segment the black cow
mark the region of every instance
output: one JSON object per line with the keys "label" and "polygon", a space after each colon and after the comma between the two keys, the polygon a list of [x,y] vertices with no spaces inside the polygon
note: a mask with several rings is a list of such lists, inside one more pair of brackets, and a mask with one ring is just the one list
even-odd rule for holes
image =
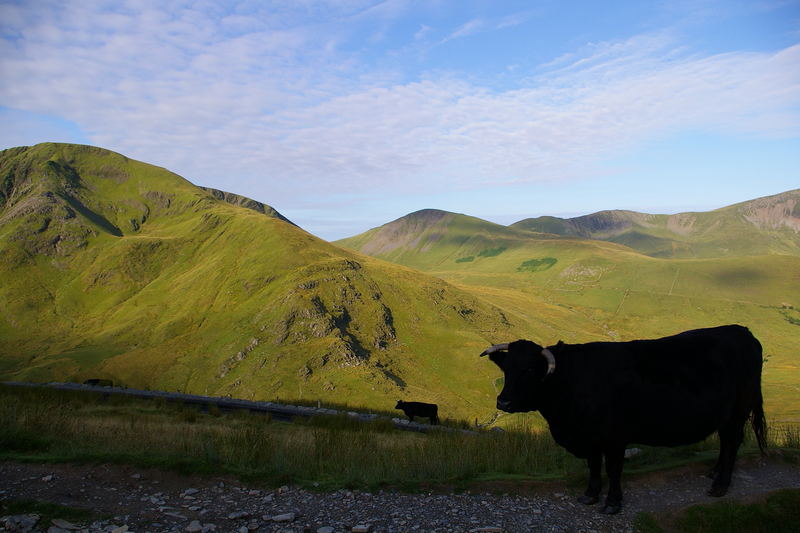
{"label": "black cow", "polygon": [[405,402],[401,400],[397,402],[395,409],[403,410],[412,422],[415,416],[424,417],[428,417],[431,424],[438,424],[438,406],[434,404],[419,402]]}
{"label": "black cow", "polygon": [[587,489],[579,501],[585,504],[598,503],[601,487],[601,467],[604,456],[609,485],[603,513],[614,514],[620,511],[622,502],[621,478],[625,447],[630,443],[658,446],[675,446],[699,442],[715,432],[719,434],[720,448],[718,460],[712,472],[713,482],[708,495],[721,497],[728,489],[737,452],[742,441],[745,423],[749,418],[762,453],[766,445],[766,426],[762,403],[761,385],[762,351],[760,343],[747,328],[737,325],[689,331],[661,339],[620,342],[598,342],[571,345],[562,343],[546,348],[526,340],[492,346],[483,352],[504,372],[505,385],[497,399],[497,408],[507,412],[540,411],[547,421],[554,440],[575,456],[587,459],[590,475]]}
{"label": "black cow", "polygon": [[85,380],[83,384],[86,385],[96,386],[103,387],[113,387],[113,380],[94,378]]}

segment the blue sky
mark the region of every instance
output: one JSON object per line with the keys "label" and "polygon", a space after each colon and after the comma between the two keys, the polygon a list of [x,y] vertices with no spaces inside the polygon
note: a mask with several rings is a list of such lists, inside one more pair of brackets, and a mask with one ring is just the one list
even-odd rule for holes
{"label": "blue sky", "polygon": [[0,148],[54,141],[93,144],[169,169],[193,182],[245,195],[271,205],[311,233],[330,240],[353,235],[422,208],[440,208],[507,224],[534,215],[574,216],[616,207],[658,213],[711,209],[800,187],[800,0],[540,1],[405,0],[179,1],[0,1]]}

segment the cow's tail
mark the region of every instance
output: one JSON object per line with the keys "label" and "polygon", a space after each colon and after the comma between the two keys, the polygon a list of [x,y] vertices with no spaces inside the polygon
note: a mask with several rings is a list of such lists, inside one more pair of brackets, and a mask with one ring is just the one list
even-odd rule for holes
{"label": "cow's tail", "polygon": [[767,433],[768,429],[763,408],[763,400],[761,392],[760,382],[756,392],[753,408],[751,415],[751,423],[758,445],[762,455],[766,454],[767,442]]}
{"label": "cow's tail", "polygon": [[761,376],[763,363],[762,348],[760,343],[751,333],[751,336],[754,342],[758,356],[758,362],[756,376],[755,388],[753,396],[753,402],[751,414],[751,424],[760,450],[762,455],[766,454],[768,428],[763,407],[763,399],[761,387]]}

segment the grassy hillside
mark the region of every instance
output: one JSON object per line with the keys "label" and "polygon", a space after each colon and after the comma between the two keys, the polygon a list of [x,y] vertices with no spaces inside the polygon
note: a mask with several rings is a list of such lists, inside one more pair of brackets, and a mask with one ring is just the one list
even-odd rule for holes
{"label": "grassy hillside", "polygon": [[[800,420],[800,372],[797,349],[800,344],[800,257],[791,255],[755,255],[701,259],[660,259],[643,255],[630,248],[608,242],[530,233],[451,213],[439,212],[436,217],[412,215],[337,244],[416,268],[447,281],[526,320],[534,331],[532,338],[542,343],[581,342],[604,339],[622,340],[666,335],[689,329],[737,322],[749,327],[762,342],[767,361],[763,375],[768,415],[783,420]],[[395,232],[395,241],[408,244],[388,248],[383,236]],[[403,227],[414,233],[399,233]]]}
{"label": "grassy hillside", "polygon": [[603,240],[623,244],[653,257],[676,258],[698,258],[776,254],[800,255],[800,189],[745,202],[708,212],[696,212],[671,215],[656,215],[627,211],[605,211],[569,219],[550,217],[529,218],[513,224],[512,228],[552,233],[560,235]]}
{"label": "grassy hillside", "polygon": [[493,373],[476,356],[489,341],[531,331],[527,322],[439,279],[335,247],[299,229],[269,207],[198,187],[168,171],[97,148],[55,144],[0,151],[0,307],[0,379],[41,381],[107,378],[132,386],[261,399],[314,399],[389,408],[400,398],[440,402],[443,416],[489,417],[494,403]]}

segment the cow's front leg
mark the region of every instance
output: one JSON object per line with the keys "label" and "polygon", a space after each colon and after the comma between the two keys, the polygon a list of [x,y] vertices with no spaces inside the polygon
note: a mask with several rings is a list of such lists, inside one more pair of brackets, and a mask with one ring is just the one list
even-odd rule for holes
{"label": "cow's front leg", "polygon": [[622,509],[622,500],[621,477],[623,466],[625,447],[621,447],[608,449],[605,452],[606,471],[609,482],[609,488],[604,508],[600,511],[604,514],[617,514]]}
{"label": "cow's front leg", "polygon": [[599,449],[590,451],[587,461],[589,470],[589,478],[587,488],[583,496],[578,497],[578,502],[588,505],[596,504],[599,500],[599,496],[602,486],[601,474],[602,458],[602,452]]}

